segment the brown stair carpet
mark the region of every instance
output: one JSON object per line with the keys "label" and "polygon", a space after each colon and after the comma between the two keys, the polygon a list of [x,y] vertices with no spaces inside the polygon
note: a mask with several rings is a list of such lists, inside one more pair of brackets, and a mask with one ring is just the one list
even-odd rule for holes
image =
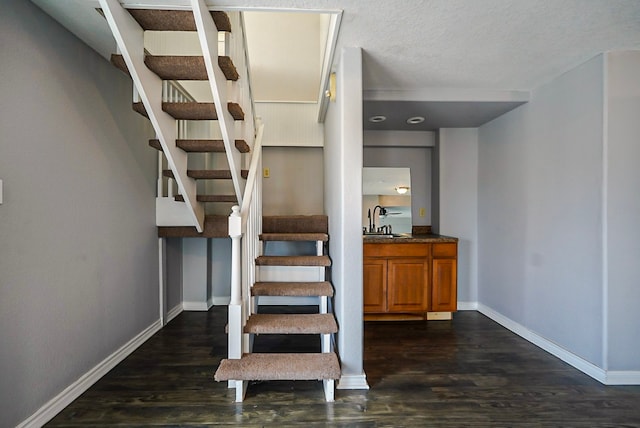
{"label": "brown stair carpet", "polygon": [[[217,120],[218,118],[214,103],[183,102],[179,103],[171,102],[162,102],[162,109],[173,117],[178,120]],[[229,102],[227,105],[230,113],[234,120],[244,120],[244,114],[241,107],[236,103]],[[133,103],[133,109],[144,116],[148,117],[146,110],[142,102]]]}
{"label": "brown stair carpet", "polygon": [[[227,202],[236,203],[238,198],[234,195],[197,195],[196,198],[198,202],[208,203],[211,202]],[[184,195],[176,195],[174,199],[178,202],[184,202]]]}
{"label": "brown stair carpet", "polygon": [[[192,11],[166,10],[128,9],[129,12],[132,16],[144,30],[157,31],[197,31]],[[214,10],[211,14],[218,31],[231,32],[231,26],[229,18],[226,13]]]}
{"label": "brown stair carpet", "polygon": [[[232,178],[230,170],[187,170],[187,176],[188,176],[194,179],[230,179]],[[163,176],[169,178],[174,178],[174,173],[170,170],[163,170]],[[248,170],[241,170],[241,177],[246,179],[248,176]]]}
{"label": "brown stair carpet", "polygon": [[263,221],[262,234],[274,233],[328,233],[328,217],[325,215],[311,215],[307,216],[301,215],[297,215],[293,216],[264,216]]}
{"label": "brown stair carpet", "polygon": [[333,314],[252,314],[249,318],[244,328],[244,333],[261,334],[329,334],[337,332],[337,325]]}
{"label": "brown stair carpet", "polygon": [[[203,57],[201,56],[163,56],[147,55],[145,58],[145,65],[163,80],[208,80],[208,76]],[[231,59],[226,56],[218,56],[218,64],[227,80],[234,81],[238,81],[239,75]],[[111,57],[111,63],[124,72],[130,74],[122,55],[113,54]]]}
{"label": "brown stair carpet", "polygon": [[216,381],[239,380],[310,380],[339,379],[341,374],[339,362],[335,353],[279,354],[268,354],[254,353],[245,355],[240,359],[223,359],[214,377]]}
{"label": "brown stair carpet", "polygon": [[320,282],[256,282],[251,289],[252,296],[289,296],[294,297],[333,296],[333,288],[330,282],[326,281]]}
{"label": "brown stair carpet", "polygon": [[260,236],[260,240],[265,241],[324,241],[324,242],[328,241],[328,235],[325,233],[262,233]]}
{"label": "brown stair carpet", "polygon": [[321,256],[259,256],[256,260],[256,264],[262,266],[325,266],[330,266],[331,262],[329,257],[325,255]]}
{"label": "brown stair carpet", "polygon": [[205,217],[204,230],[202,233],[198,233],[195,227],[189,226],[178,226],[166,227],[162,226],[158,227],[158,237],[176,237],[180,238],[187,237],[218,238],[229,238],[228,223],[228,215],[209,215]]}
{"label": "brown stair carpet", "polygon": [[[214,152],[221,153],[225,152],[224,141],[222,140],[212,140],[178,139],[176,142],[176,146],[186,152],[191,152],[204,153],[208,152],[212,153]],[[243,140],[235,140],[235,148],[241,153],[248,153],[250,149],[249,145]],[[149,141],[149,145],[158,150],[163,150],[158,139],[153,139]]]}

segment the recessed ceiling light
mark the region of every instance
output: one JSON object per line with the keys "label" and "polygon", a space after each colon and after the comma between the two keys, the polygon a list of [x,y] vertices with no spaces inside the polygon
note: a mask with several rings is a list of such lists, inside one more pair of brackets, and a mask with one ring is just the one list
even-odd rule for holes
{"label": "recessed ceiling light", "polygon": [[425,118],[421,116],[415,116],[407,119],[406,123],[409,124],[418,124],[424,122]]}
{"label": "recessed ceiling light", "polygon": [[381,115],[377,115],[375,116],[371,116],[368,120],[373,123],[377,123],[382,122],[386,120],[386,116]]}

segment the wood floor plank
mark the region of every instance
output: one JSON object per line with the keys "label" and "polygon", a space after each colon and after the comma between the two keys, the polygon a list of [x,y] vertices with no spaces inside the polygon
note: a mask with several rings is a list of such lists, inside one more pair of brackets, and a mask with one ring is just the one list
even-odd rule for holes
{"label": "wood floor plank", "polygon": [[[508,426],[529,427],[552,426],[590,427],[599,426],[640,426],[640,386],[604,386],[474,311],[455,313],[453,321],[367,322],[364,329],[365,370],[371,389],[367,391],[337,390],[335,403],[325,403],[321,382],[314,381],[285,381],[251,382],[244,404],[233,403],[234,393],[225,382],[213,382],[213,374],[219,362],[226,354],[226,307],[214,307],[208,312],[186,312],[181,314],[59,414],[47,426],[51,427],[178,426],[308,426],[411,427]],[[286,347],[289,352],[317,352],[320,340],[313,336],[260,335],[256,339],[256,352],[264,352],[275,345]],[[281,308],[274,307],[265,312],[278,312]]]}

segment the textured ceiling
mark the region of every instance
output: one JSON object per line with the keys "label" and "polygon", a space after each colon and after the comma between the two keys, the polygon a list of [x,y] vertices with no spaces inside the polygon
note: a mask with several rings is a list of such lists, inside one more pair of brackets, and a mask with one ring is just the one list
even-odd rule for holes
{"label": "textured ceiling", "polygon": [[[441,107],[442,120],[425,123],[423,127],[440,127],[465,113],[470,121],[456,122],[458,126],[472,126],[482,114],[472,110],[487,107],[498,115],[527,99],[527,92],[600,53],[611,50],[640,49],[640,0],[367,0],[206,0],[208,4],[217,8],[262,10],[283,9],[290,11],[343,11],[337,47],[354,46],[363,48],[363,69],[365,110],[382,115],[386,101],[403,102],[386,106],[388,111],[403,111],[399,116],[409,115],[417,106],[424,109]],[[108,45],[97,33],[95,13],[82,12],[79,5],[95,7],[95,0],[32,0],[47,10],[62,9],[57,19],[93,46]],[[188,0],[120,0],[124,3],[146,3],[189,6]],[[364,126],[370,129],[406,129],[403,118],[371,128],[364,119]],[[522,92],[514,97],[500,95],[500,91]],[[413,102],[424,102],[421,107]]]}
{"label": "textured ceiling", "polygon": [[216,0],[209,3],[229,7],[247,6],[271,8],[278,7],[317,9],[339,9],[344,11],[338,46],[361,46],[364,51],[364,90],[409,90],[435,87],[522,90],[530,90],[604,51],[623,49],[640,49],[640,0],[429,0],[417,1],[395,0]]}

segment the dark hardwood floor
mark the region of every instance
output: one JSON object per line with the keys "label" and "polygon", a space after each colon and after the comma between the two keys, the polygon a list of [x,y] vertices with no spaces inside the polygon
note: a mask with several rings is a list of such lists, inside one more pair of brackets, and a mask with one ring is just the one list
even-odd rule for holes
{"label": "dark hardwood floor", "polygon": [[[471,426],[528,427],[551,426],[584,427],[605,426],[609,427],[640,426],[640,387],[610,387],[604,386],[510,332],[477,312],[458,312],[452,321],[408,322],[365,322],[365,369],[371,389],[367,391],[337,390],[335,403],[325,403],[321,382],[264,382],[250,384],[244,404],[233,403],[233,393],[226,384],[213,382],[213,374],[219,361],[226,353],[226,307],[215,307],[207,313],[187,312],[181,314],[46,425],[52,427],[151,426],[189,426],[234,425],[247,427],[304,425],[310,426],[376,427]],[[318,346],[316,342],[295,337],[276,337],[260,336],[256,341],[256,348],[268,348],[272,341],[280,341],[312,351]]]}

